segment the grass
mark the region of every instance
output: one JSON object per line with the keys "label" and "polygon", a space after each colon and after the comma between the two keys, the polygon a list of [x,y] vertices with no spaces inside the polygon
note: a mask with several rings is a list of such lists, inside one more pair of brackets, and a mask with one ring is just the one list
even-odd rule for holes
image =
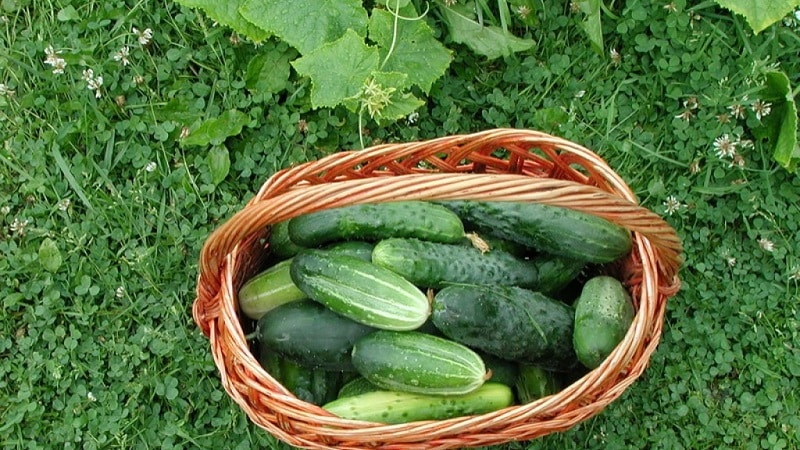
{"label": "grass", "polygon": [[[0,319],[0,447],[11,449],[66,448],[283,448],[249,421],[222,389],[207,343],[191,319],[199,249],[211,231],[238,210],[275,170],[344,148],[358,148],[357,117],[342,110],[310,110],[307,81],[285,78],[278,94],[251,94],[245,86],[246,64],[261,51],[287,52],[275,43],[257,49],[190,9],[156,2],[79,2],[31,0],[1,2],[0,82],[14,93],[0,96],[0,258],[2,315]],[[527,32],[538,43],[534,50],[502,61],[485,62],[457,46],[449,75],[436,83],[416,122],[369,128],[368,142],[420,139],[502,126],[541,129],[581,143],[603,155],[628,181],[644,205],[664,215],[678,231],[686,248],[682,290],[669,304],[662,341],[643,377],[601,414],[565,432],[532,442],[504,445],[502,449],[705,449],[800,448],[800,345],[798,308],[800,273],[800,180],[772,162],[770,143],[755,136],[761,122],[753,111],[766,71],[775,64],[800,86],[798,24],[779,24],[754,37],[742,21],[707,2],[680,2],[676,13],[657,1],[641,0],[614,6],[618,18],[604,17],[606,47],[619,51],[620,59],[593,53],[568,9],[556,0],[543,2],[540,27]],[[231,166],[227,169],[207,156],[223,142],[181,147],[182,129],[235,108],[248,116],[242,132],[223,140]],[[737,148],[738,158],[718,157],[714,142],[724,136],[753,141]],[[44,63],[48,44],[67,64],[61,75]],[[82,77],[86,68],[103,79],[99,98]],[[153,30],[152,42],[142,46],[132,28]],[[128,66],[113,58],[122,46],[129,46]],[[735,104],[744,107],[744,117],[733,117]]]}

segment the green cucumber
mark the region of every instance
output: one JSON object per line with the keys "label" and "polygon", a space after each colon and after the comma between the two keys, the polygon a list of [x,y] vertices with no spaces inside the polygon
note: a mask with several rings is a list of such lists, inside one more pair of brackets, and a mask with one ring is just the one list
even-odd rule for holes
{"label": "green cucumber", "polygon": [[388,330],[411,330],[419,327],[430,317],[430,305],[426,294],[401,276],[387,269],[351,256],[310,249],[295,256],[291,264],[290,275],[296,286],[310,298],[324,305],[331,310],[355,321],[377,328]]}
{"label": "green cucumber", "polygon": [[432,317],[434,324],[447,337],[475,349],[506,359],[527,363],[538,363],[549,368],[563,370],[573,367],[576,362],[572,346],[572,332],[574,313],[571,307],[540,293],[516,287],[488,285],[452,285],[441,290],[434,296]]}
{"label": "green cucumber", "polygon": [[534,286],[538,283],[537,267],[531,262],[516,257],[499,249],[483,253],[476,248],[459,244],[446,244],[407,238],[390,238],[378,242],[373,251],[372,262],[397,273],[416,285],[438,289],[452,283],[490,283],[503,285]]}
{"label": "green cucumber", "polygon": [[299,253],[304,248],[297,245],[290,239],[288,230],[289,220],[276,223],[271,226],[270,234],[268,238],[268,249],[273,257],[279,260],[287,259]]}
{"label": "green cucumber", "polygon": [[630,295],[618,279],[604,275],[591,278],[584,285],[580,295],[574,305],[575,310],[573,343],[578,360],[588,368],[593,369],[599,366],[617,346],[624,337],[631,325],[635,315],[635,309]]}
{"label": "green cucumber", "polygon": [[527,365],[520,365],[519,370],[519,374],[514,385],[518,400],[522,403],[529,403],[538,399],[557,393],[561,388],[561,384],[555,373],[537,366]]}
{"label": "green cucumber", "polygon": [[352,350],[352,362],[358,372],[365,378],[380,388],[397,391],[439,395],[452,395],[465,394],[474,390],[483,384],[487,376],[485,364],[477,353],[463,345],[447,339],[415,331],[398,332],[380,330],[365,336],[357,341]]}
{"label": "green cucumber", "polygon": [[522,245],[565,257],[595,263],[607,263],[618,259],[628,254],[633,246],[629,231],[602,218],[570,209],[536,203],[518,202],[457,200],[436,202],[449,208],[459,216],[463,222],[485,234],[516,242]]}
{"label": "green cucumber", "polygon": [[375,330],[370,327],[337,314],[320,304],[310,300],[302,300],[279,306],[263,316],[257,323],[257,339],[265,351],[274,351],[302,366],[337,371],[355,371],[350,356],[353,346],[357,340]]}
{"label": "green cucumber", "polygon": [[357,377],[349,381],[342,386],[338,392],[337,398],[342,398],[349,397],[369,392],[377,391],[381,389],[362,376],[357,376]]}
{"label": "green cucumber", "polygon": [[582,261],[550,254],[541,254],[531,258],[531,262],[537,267],[538,278],[535,290],[548,295],[554,295],[560,292],[579,276],[588,263]]}
{"label": "green cucumber", "polygon": [[[291,258],[279,262],[256,275],[245,283],[240,289],[238,296],[239,307],[245,315],[251,319],[258,320],[267,312],[283,304],[307,298],[306,294],[296,287],[290,276]],[[331,245],[324,250],[354,256],[367,261],[371,260],[371,255],[374,244],[360,241],[348,241]]]}
{"label": "green cucumber", "polygon": [[320,406],[336,399],[342,384],[343,376],[342,372],[304,367],[274,352],[262,349],[259,358],[261,365],[279,382],[291,392],[300,400]]}
{"label": "green cucumber", "polygon": [[507,360],[485,352],[477,351],[477,352],[486,365],[487,371],[491,373],[491,377],[486,381],[490,381],[505,384],[513,387],[519,374],[519,364],[513,361]]}
{"label": "green cucumber", "polygon": [[378,240],[390,237],[414,237],[433,241],[454,243],[460,241],[464,236],[464,228],[460,219],[447,208],[430,202],[420,201],[398,201],[385,203],[361,204],[324,210],[299,216],[289,220],[289,235],[293,243],[306,247],[316,247],[329,242],[340,240]]}
{"label": "green cucumber", "polygon": [[467,394],[442,396],[392,391],[374,391],[338,399],[321,407],[341,418],[379,423],[394,424],[428,420],[442,420],[457,417],[482,414],[502,409],[513,404],[514,399],[511,387],[498,383],[487,382],[477,389]]}

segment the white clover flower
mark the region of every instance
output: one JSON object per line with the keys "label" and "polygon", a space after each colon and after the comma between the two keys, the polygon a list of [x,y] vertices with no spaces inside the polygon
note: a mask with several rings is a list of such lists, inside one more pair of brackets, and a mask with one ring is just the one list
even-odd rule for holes
{"label": "white clover flower", "polygon": [[6,84],[4,84],[0,83],[0,96],[5,96],[12,97],[15,93],[15,91],[11,89],[10,90]]}
{"label": "white clover flower", "polygon": [[525,5],[521,5],[516,8],[516,12],[520,18],[525,19],[529,16],[532,11],[531,8]]}
{"label": "white clover flower", "polygon": [[764,117],[770,114],[771,110],[772,104],[768,102],[764,102],[759,99],[756,99],[751,106],[751,108],[755,113],[757,118],[760,120]]}
{"label": "white clover flower", "polygon": [[691,120],[694,116],[694,113],[689,109],[685,109],[682,113],[675,116],[674,117],[674,118],[683,120],[687,122]]}
{"label": "white clover flower", "polygon": [[735,104],[728,107],[728,108],[731,114],[734,118],[741,119],[745,117],[746,110],[744,106],[740,104]]}
{"label": "white clover flower", "polygon": [[719,158],[733,158],[736,154],[736,142],[732,141],[727,133],[714,140],[713,144],[716,154]]}
{"label": "white clover flower", "polygon": [[612,63],[617,64],[621,63],[622,56],[621,55],[615,48],[611,48],[610,52],[609,52]]}
{"label": "white clover flower", "polygon": [[678,200],[676,196],[671,195],[662,203],[665,209],[665,213],[670,216],[674,213],[680,210],[684,205]]}
{"label": "white clover flower", "polygon": [[68,198],[64,198],[58,202],[57,207],[60,211],[66,211],[70,208],[71,200]]}
{"label": "white clover flower", "polygon": [[62,52],[53,50],[52,45],[48,45],[44,51],[46,56],[45,63],[53,67],[52,74],[63,74],[67,64],[65,60],[58,55]]}
{"label": "white clover flower", "polygon": [[10,232],[15,235],[22,237],[26,234],[26,229],[30,221],[26,219],[21,221],[19,218],[15,218],[9,227]]}
{"label": "white clover flower", "polygon": [[146,172],[153,172],[156,170],[157,166],[156,162],[152,161],[150,161],[144,168]]}
{"label": "white clover flower", "polygon": [[793,266],[790,270],[789,280],[792,281],[800,281],[800,266]]}
{"label": "white clover flower", "polygon": [[153,32],[149,27],[141,31],[136,28],[137,27],[132,27],[132,32],[137,35],[138,42],[143,46],[148,45],[151,41],[153,36]]}
{"label": "white clover flower", "polygon": [[90,391],[88,392],[87,393],[87,399],[92,402],[98,401],[94,394]]}
{"label": "white clover flower", "polygon": [[103,83],[103,77],[99,75],[96,77],[92,69],[85,69],[82,74],[82,78],[87,84],[87,88],[91,90],[95,91],[95,97],[100,98],[102,94],[101,90]]}
{"label": "white clover flower", "polygon": [[414,124],[418,121],[419,117],[419,113],[417,112],[413,112],[407,116],[407,122],[409,125],[413,125]]}
{"label": "white clover flower", "polygon": [[130,52],[128,46],[123,46],[113,55],[113,59],[118,62],[120,62],[123,66],[127,66],[130,62],[129,60]]}
{"label": "white clover flower", "polygon": [[730,267],[734,267],[736,265],[737,261],[738,260],[734,257],[729,255],[729,256],[726,257],[726,261],[727,263]]}
{"label": "white clover flower", "polygon": [[123,286],[119,286],[115,291],[115,297],[119,298],[123,298],[125,295],[126,291],[124,287]]}
{"label": "white clover flower", "polygon": [[771,240],[761,237],[763,238],[758,239],[758,243],[761,248],[765,251],[770,252],[774,251],[774,244]]}
{"label": "white clover flower", "polygon": [[7,205],[3,205],[5,206],[0,207],[0,215],[2,215],[4,216],[9,214],[11,210],[11,207]]}

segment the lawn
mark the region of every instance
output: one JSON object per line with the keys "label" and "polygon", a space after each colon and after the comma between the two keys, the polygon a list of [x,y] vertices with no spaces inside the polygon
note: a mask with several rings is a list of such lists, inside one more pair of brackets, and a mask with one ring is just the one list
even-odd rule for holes
{"label": "lawn", "polygon": [[[312,108],[310,81],[289,68],[295,50],[273,38],[257,46],[195,9],[169,2],[129,1],[3,0],[0,4],[0,298],[0,447],[8,449],[286,448],[252,423],[223,390],[207,342],[192,319],[199,253],[208,235],[246,203],[270,175],[283,168],[341,150],[390,141],[408,141],[500,127],[537,129],[572,140],[596,151],[628,182],[644,206],[662,215],[678,231],[685,248],[681,291],[669,302],[662,340],[643,376],[606,410],[566,432],[497,449],[800,449],[800,175],[785,170],[773,157],[775,138],[764,130],[784,112],[770,95],[770,74],[785,73],[796,100],[800,78],[800,15],[793,14],[756,35],[743,19],[709,1],[612,0],[603,14],[603,51],[595,51],[580,26],[584,16],[562,1],[543,0],[533,12],[537,22],[516,31],[536,45],[509,56],[489,60],[440,35],[454,57],[445,75],[433,82],[423,104],[405,119],[377,124],[343,107]],[[253,68],[267,54],[275,70]]]}

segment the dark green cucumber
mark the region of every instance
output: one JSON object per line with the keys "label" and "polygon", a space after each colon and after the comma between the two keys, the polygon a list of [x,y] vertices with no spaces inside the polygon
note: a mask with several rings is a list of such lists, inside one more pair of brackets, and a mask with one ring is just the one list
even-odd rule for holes
{"label": "dark green cucumber", "polygon": [[487,371],[491,373],[491,377],[486,381],[490,381],[505,384],[513,387],[519,374],[519,364],[513,361],[507,360],[485,352],[479,351],[477,352],[486,365]]}
{"label": "dark green cucumber", "polygon": [[[279,262],[258,274],[246,282],[239,291],[238,300],[240,308],[245,315],[251,319],[258,320],[267,312],[283,304],[307,298],[306,294],[296,287],[290,276],[291,258]],[[374,244],[361,241],[347,241],[329,246],[325,250],[331,252],[353,256],[367,261],[371,260],[371,255]]]}
{"label": "dark green cucumber", "polygon": [[342,386],[337,394],[337,398],[342,398],[349,397],[369,392],[377,391],[381,389],[362,376],[357,376],[357,377],[349,381]]}
{"label": "dark green cucumber", "polygon": [[460,241],[464,235],[464,229],[461,220],[447,208],[426,201],[399,201],[393,202],[355,205],[324,210],[295,217],[289,221],[289,235],[292,241],[299,245],[307,247],[316,247],[329,242],[340,240],[378,240],[390,237],[414,237],[433,241],[454,243]]}
{"label": "dark green cucumber", "polygon": [[308,368],[300,365],[274,352],[261,349],[259,362],[273,377],[291,392],[300,400],[320,406],[336,399],[342,384],[343,376],[342,372]]}
{"label": "dark green cucumber", "polygon": [[426,294],[401,276],[387,269],[351,256],[316,250],[310,250],[301,253],[294,257],[290,270],[291,277],[296,286],[310,298],[324,305],[332,311],[358,322],[377,328],[389,330],[412,330],[422,325],[430,315],[430,305]]}
{"label": "dark green cucumber", "polygon": [[598,217],[565,208],[525,202],[477,201],[460,200],[437,202],[455,212],[463,222],[485,234],[505,239],[546,252],[574,259],[597,263],[607,263],[623,257],[630,252],[632,244],[630,232],[624,228]]}
{"label": "dark green cucumber", "polygon": [[432,318],[436,327],[450,339],[501,358],[527,363],[538,363],[548,368],[565,369],[572,367],[576,363],[572,345],[572,332],[574,313],[571,307],[537,292],[516,287],[481,285],[453,285],[440,290],[434,298]]}
{"label": "dark green cucumber", "polygon": [[558,293],[567,286],[580,275],[587,263],[583,261],[559,256],[551,254],[540,254],[529,259],[537,268],[538,278],[535,290],[543,293],[547,295],[552,295]]}
{"label": "dark green cucumber", "polygon": [[468,393],[482,385],[487,377],[485,365],[479,355],[465,346],[447,339],[415,331],[399,332],[381,330],[363,337],[354,345],[352,353],[352,362],[358,372],[366,379],[383,389],[407,392],[442,395],[455,395]]}
{"label": "dark green cucumber", "polygon": [[518,400],[522,403],[528,403],[547,396],[557,393],[561,388],[561,384],[556,373],[549,371],[537,366],[527,365],[520,365],[519,370],[519,374],[514,385]]}
{"label": "dark green cucumber", "polygon": [[490,413],[512,405],[514,399],[511,387],[498,383],[487,382],[477,389],[467,394],[443,396],[392,391],[375,391],[338,399],[323,406],[324,409],[339,417],[347,419],[390,424],[404,423],[427,420],[442,420],[457,417]]}
{"label": "dark green cucumber", "polygon": [[440,288],[452,283],[490,283],[502,285],[535,286],[538,282],[537,268],[533,263],[513,256],[501,250],[495,250],[484,253],[474,247],[458,244],[444,244],[414,239],[392,238],[383,240],[377,243],[372,255],[372,262],[397,273],[414,284],[423,287]]}
{"label": "dark green cucumber", "polygon": [[575,311],[573,344],[577,356],[581,363],[588,368],[593,369],[600,365],[617,346],[624,337],[630,327],[635,315],[635,310],[630,295],[621,282],[611,276],[598,276],[588,280],[584,285],[580,296],[574,305]]}
{"label": "dark green cucumber", "polygon": [[265,314],[257,323],[257,339],[265,351],[273,351],[305,367],[342,371],[354,371],[350,356],[353,346],[357,340],[375,330],[370,327],[337,314],[320,304],[310,300],[303,300],[282,305]]}
{"label": "dark green cucumber", "polygon": [[288,228],[289,220],[273,224],[271,227],[270,234],[268,240],[268,249],[270,252],[272,257],[279,260],[287,259],[300,252],[303,248],[292,242],[289,236]]}

